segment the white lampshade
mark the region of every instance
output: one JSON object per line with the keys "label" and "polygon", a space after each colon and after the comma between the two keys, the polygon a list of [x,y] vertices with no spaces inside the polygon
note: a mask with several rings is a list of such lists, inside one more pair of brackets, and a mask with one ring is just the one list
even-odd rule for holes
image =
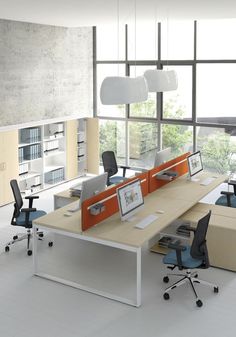
{"label": "white lampshade", "polygon": [[167,91],[176,90],[178,86],[178,81],[176,72],[173,70],[158,70],[152,69],[154,70],[147,70],[144,72],[144,76],[146,79],[148,87],[148,91],[151,92],[162,92]]}
{"label": "white lampshade", "polygon": [[100,91],[100,96],[102,104],[107,105],[127,104],[141,102],[147,100],[148,94],[148,87],[145,78],[141,76],[133,78],[127,77],[114,76],[112,77],[107,77],[103,80]]}

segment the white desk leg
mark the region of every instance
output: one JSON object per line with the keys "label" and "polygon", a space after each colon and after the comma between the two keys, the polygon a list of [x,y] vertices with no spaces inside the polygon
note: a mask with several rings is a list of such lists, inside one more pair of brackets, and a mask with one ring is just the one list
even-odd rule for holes
{"label": "white desk leg", "polygon": [[137,301],[137,306],[138,308],[141,304],[141,248],[138,248],[137,251],[137,291],[136,295]]}
{"label": "white desk leg", "polygon": [[33,266],[34,274],[37,274],[37,268],[38,270],[37,261],[37,247],[38,241],[37,234],[37,230],[36,226],[33,226]]}

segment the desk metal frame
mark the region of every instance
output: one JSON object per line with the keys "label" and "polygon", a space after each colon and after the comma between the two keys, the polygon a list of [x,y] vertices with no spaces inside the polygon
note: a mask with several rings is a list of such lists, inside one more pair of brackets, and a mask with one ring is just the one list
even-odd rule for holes
{"label": "desk metal frame", "polygon": [[[87,236],[83,234],[78,234],[66,231],[55,229],[40,225],[33,225],[33,255],[34,275],[57,282],[73,287],[92,293],[111,299],[127,304],[138,307],[141,305],[141,247],[135,247],[131,246],[110,241],[103,240]],[[134,300],[118,296],[109,292],[101,291],[95,288],[88,287],[79,283],[71,281],[45,273],[38,271],[38,257],[37,244],[38,240],[37,235],[37,229],[42,229],[53,232],[53,233],[63,235],[67,237],[71,237],[82,240],[91,242],[102,245],[119,249],[126,251],[132,252],[136,254],[136,296]]]}

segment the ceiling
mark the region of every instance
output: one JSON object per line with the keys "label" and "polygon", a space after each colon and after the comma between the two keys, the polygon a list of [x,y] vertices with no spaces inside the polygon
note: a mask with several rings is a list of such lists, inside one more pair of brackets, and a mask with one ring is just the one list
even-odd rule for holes
{"label": "ceiling", "polygon": [[128,23],[129,20],[134,19],[135,7],[135,1],[136,1],[136,20],[140,22],[157,19],[160,20],[164,18],[175,19],[235,18],[236,18],[236,0],[230,0],[176,0],[39,0],[0,0],[0,18],[5,19],[55,25],[73,27],[98,25],[117,21],[118,13],[118,1],[119,3],[119,17],[120,23]]}

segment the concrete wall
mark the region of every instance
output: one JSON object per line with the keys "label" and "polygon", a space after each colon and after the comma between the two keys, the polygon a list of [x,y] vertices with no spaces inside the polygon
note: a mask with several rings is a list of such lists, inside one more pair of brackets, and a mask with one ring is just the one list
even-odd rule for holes
{"label": "concrete wall", "polygon": [[92,27],[86,28],[68,28],[26,23],[0,19],[0,127],[10,125],[61,117],[76,116],[83,117],[92,115],[92,77],[93,73],[92,52]]}

